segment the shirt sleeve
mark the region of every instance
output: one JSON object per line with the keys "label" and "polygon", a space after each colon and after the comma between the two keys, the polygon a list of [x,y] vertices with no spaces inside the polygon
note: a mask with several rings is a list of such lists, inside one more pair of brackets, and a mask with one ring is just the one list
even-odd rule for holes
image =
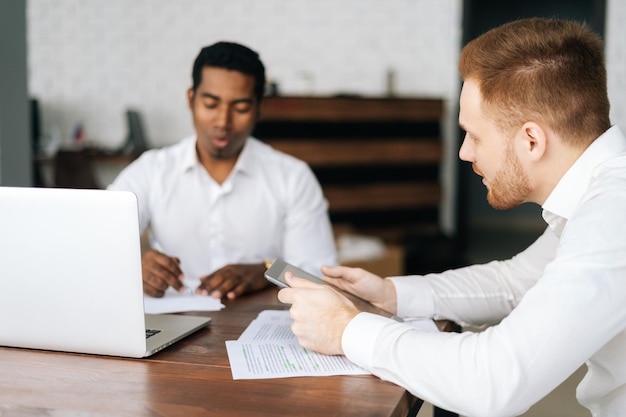
{"label": "shirt sleeve", "polygon": [[141,234],[147,227],[150,219],[149,200],[151,181],[154,182],[154,175],[150,174],[151,161],[150,160],[150,151],[143,154],[136,160],[131,163],[122,170],[112,183],[107,186],[107,190],[128,191],[132,192],[136,195],[138,202],[139,224]]}
{"label": "shirt sleeve", "polygon": [[[626,222],[614,222],[626,205],[623,195],[611,201],[595,198],[568,223],[557,249],[553,236],[547,232],[525,252],[508,262],[492,264],[443,275],[441,281],[437,276],[413,277],[394,281],[398,286],[400,312],[434,315],[469,321],[496,320],[506,315],[499,323],[481,332],[445,333],[429,333],[392,320],[361,312],[352,320],[343,333],[342,344],[347,358],[378,376],[407,388],[412,394],[446,409],[468,416],[500,416],[521,414],[563,381],[625,328],[626,316],[623,301],[626,291],[626,262],[623,258],[626,248]],[[534,277],[521,285],[514,282],[527,271]],[[553,260],[544,266],[543,258],[549,258],[554,253]],[[415,289],[428,294],[404,294]],[[543,272],[539,281],[535,273],[540,268]],[[423,301],[427,306],[421,310],[418,304]],[[454,303],[459,305],[459,313],[454,312]],[[414,286],[408,285],[413,281],[421,283]]]}
{"label": "shirt sleeve", "polygon": [[321,274],[320,269],[322,265],[333,266],[337,264],[337,258],[334,238],[328,213],[328,204],[323,195],[321,187],[310,168],[299,160],[297,170],[292,168],[288,175],[287,209],[284,227],[284,234],[283,255],[286,260],[317,276]]}
{"label": "shirt sleeve", "polygon": [[416,276],[392,277],[398,296],[398,309],[397,314],[401,317],[420,317],[451,320],[463,325],[479,326],[496,323],[511,312],[529,288],[533,286],[542,275],[545,267],[554,256],[559,239],[547,228],[536,241],[525,250],[507,261],[495,261],[482,265],[477,265],[444,272],[440,274],[430,274],[423,277]]}

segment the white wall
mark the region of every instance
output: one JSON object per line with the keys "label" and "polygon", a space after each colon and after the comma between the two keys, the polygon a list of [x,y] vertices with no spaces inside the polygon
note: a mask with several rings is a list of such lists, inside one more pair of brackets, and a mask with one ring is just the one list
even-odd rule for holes
{"label": "white wall", "polygon": [[304,73],[312,77],[310,90],[313,94],[326,95],[344,92],[378,96],[385,92],[386,71],[391,68],[396,72],[397,89],[400,94],[453,98],[457,96],[456,59],[460,35],[460,0],[266,0],[260,1],[170,0],[28,0],[29,88],[41,101],[45,129],[58,129],[64,139],[69,139],[75,123],[83,122],[89,139],[102,146],[116,146],[125,136],[124,109],[129,106],[139,107],[146,119],[149,138],[155,146],[173,143],[191,131],[190,115],[186,107],[185,93],[191,82],[191,65],[200,48],[219,40],[232,40],[246,44],[260,53],[271,78],[277,81],[283,94],[305,93]]}
{"label": "white wall", "polygon": [[[65,142],[70,142],[74,125],[82,122],[88,139],[94,145],[114,148],[123,142],[126,132],[124,110],[128,107],[139,107],[145,120],[147,135],[152,147],[173,143],[193,130],[184,94],[191,83],[191,65],[201,47],[220,40],[229,40],[243,43],[259,52],[271,79],[278,83],[282,95],[306,94],[321,95],[348,93],[376,96],[386,93],[386,72],[394,70],[397,95],[444,98],[448,107],[447,138],[452,136],[458,90],[456,63],[461,36],[461,0],[264,0],[260,1],[170,0],[28,0],[29,86],[31,94],[40,100],[44,133],[58,135]],[[449,230],[452,223],[453,185],[456,150],[449,146],[444,177],[445,188],[443,226]]]}
{"label": "white wall", "polygon": [[[387,70],[393,69],[396,75],[396,89],[399,95],[444,98],[448,114],[445,125],[446,147],[443,181],[445,187],[443,221],[444,230],[451,230],[454,201],[453,186],[457,154],[455,133],[457,100],[459,87],[456,66],[461,37],[461,0],[176,0],[27,0],[28,31],[29,91],[41,101],[44,134],[57,133],[65,141],[70,141],[72,129],[78,122],[84,125],[88,140],[98,146],[115,147],[121,144],[126,134],[124,110],[130,106],[140,108],[145,120],[148,137],[153,147],[173,143],[192,131],[190,116],[186,107],[185,92],[191,83],[191,64],[201,47],[219,40],[231,40],[246,44],[260,53],[271,78],[279,83],[281,93],[286,95],[308,93],[319,95],[350,93],[372,96],[385,94]],[[626,1],[607,0],[607,60],[613,121],[626,129]],[[304,81],[305,73],[313,79],[309,84]]]}
{"label": "white wall", "polygon": [[618,124],[626,134],[626,3],[622,0],[607,0],[606,26],[605,30],[606,36],[605,46],[608,77],[609,98],[611,102],[611,119],[614,124]]}

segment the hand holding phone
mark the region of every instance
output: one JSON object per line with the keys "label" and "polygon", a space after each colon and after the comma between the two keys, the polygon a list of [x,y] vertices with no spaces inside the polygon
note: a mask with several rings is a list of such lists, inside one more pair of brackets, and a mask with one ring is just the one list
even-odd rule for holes
{"label": "hand holding phone", "polygon": [[266,279],[282,289],[289,286],[285,279],[285,274],[287,271],[292,272],[295,276],[300,277],[319,284],[326,284],[322,279],[303,270],[280,259],[276,259],[264,274]]}
{"label": "hand holding phone", "polygon": [[357,308],[362,311],[369,312],[392,318],[397,321],[404,321],[393,314],[379,308],[355,295],[326,282],[320,278],[305,271],[280,259],[276,259],[264,274],[266,279],[281,288],[289,287],[285,279],[285,274],[287,271],[291,272],[296,276],[319,284],[328,285],[345,296],[352,301]]}

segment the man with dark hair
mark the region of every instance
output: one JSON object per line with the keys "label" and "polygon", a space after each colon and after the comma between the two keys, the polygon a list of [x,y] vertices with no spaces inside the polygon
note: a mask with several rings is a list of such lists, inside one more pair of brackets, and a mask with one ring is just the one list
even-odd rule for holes
{"label": "man with dark hair", "polygon": [[180,292],[186,285],[199,294],[232,299],[246,292],[259,290],[269,285],[264,278],[265,260],[282,258],[318,275],[322,264],[336,264],[336,253],[325,200],[318,182],[309,167],[303,162],[273,149],[250,136],[259,117],[265,82],[265,69],[256,52],[236,43],[220,42],[202,49],[194,62],[192,74],[193,84],[187,93],[196,133],[171,146],[148,151],[122,171],[108,188],[114,190],[129,190],[137,194],[141,229],[151,228],[153,246],[143,254],[142,265],[144,293],[160,298],[170,286]]}
{"label": "man with dark hair", "polygon": [[488,200],[494,208],[507,209],[529,201],[541,205],[548,228],[533,244],[513,258],[429,275],[381,278],[362,270],[344,267],[323,267],[324,279],[398,316],[446,319],[465,325],[485,327],[482,332],[430,333],[387,318],[359,311],[347,298],[329,288],[286,274],[291,287],[279,291],[279,300],[292,304],[293,330],[304,347],[328,354],[341,354],[376,375],[405,387],[413,394],[440,407],[469,416],[514,416],[524,412],[586,363],[589,371],[577,389],[577,399],[596,416],[626,416],[626,138],[617,126],[610,126],[605,64],[601,39],[584,24],[550,19],[533,18],[512,22],[494,29],[468,43],[462,51],[459,68],[464,82],[460,98],[459,123],[466,133],[458,156],[471,164],[488,190]]}
{"label": "man with dark hair", "polygon": [[242,45],[230,42],[218,42],[212,45],[202,48],[194,62],[192,72],[193,87],[194,92],[200,85],[202,81],[202,72],[205,67],[214,67],[221,68],[232,71],[237,71],[250,76],[254,77],[254,94],[259,104],[263,100],[266,80],[265,75],[265,68],[257,53]]}

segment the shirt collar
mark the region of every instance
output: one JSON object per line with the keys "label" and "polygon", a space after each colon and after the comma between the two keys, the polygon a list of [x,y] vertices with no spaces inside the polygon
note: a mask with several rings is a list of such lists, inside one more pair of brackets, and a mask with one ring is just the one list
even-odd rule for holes
{"label": "shirt collar", "polygon": [[195,136],[185,138],[181,144],[183,148],[182,151],[180,169],[184,172],[200,165],[196,150],[196,144],[197,138]]}
{"label": "shirt collar", "polygon": [[232,177],[235,173],[240,173],[244,174],[250,172],[251,166],[254,160],[253,142],[250,137],[248,137],[241,151],[236,163],[230,176]]}
{"label": "shirt collar", "polygon": [[553,230],[559,234],[562,230],[565,222],[571,215],[583,197],[594,174],[596,167],[604,161],[618,154],[626,151],[626,139],[617,125],[613,126],[591,143],[588,147],[562,177],[543,205],[543,217]]}

